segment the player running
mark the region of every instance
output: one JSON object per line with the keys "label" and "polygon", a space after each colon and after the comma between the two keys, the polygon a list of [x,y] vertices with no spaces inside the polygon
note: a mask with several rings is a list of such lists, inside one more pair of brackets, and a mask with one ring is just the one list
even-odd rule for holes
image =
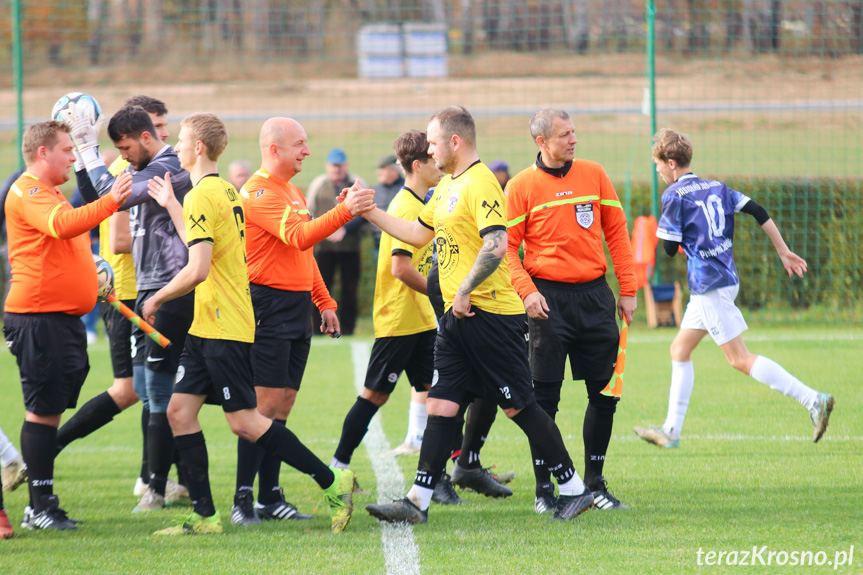
{"label": "player running", "polygon": [[734,215],[739,212],[752,215],[771,240],[788,275],[802,277],[808,264],[787,247],[777,227],[764,208],[745,195],[718,181],[699,178],[689,169],[694,147],[686,135],[664,128],[655,135],[652,153],[657,172],[668,186],[662,196],[662,212],[657,232],[667,254],[673,258],[681,245],[687,257],[688,281],[691,295],[677,335],[671,345],[672,372],[667,417],[663,426],[648,428],[634,427],[634,431],[644,440],[663,448],[678,448],[681,431],[694,383],[694,374],[691,354],[708,331],[724,353],[731,366],[775,390],[795,399],[809,410],[811,422],[814,426],[813,441],[818,442],[826,430],[835,401],[831,395],[810,388],[772,360],[749,352],[741,335],[748,327],[734,301],[740,286],[733,255]]}

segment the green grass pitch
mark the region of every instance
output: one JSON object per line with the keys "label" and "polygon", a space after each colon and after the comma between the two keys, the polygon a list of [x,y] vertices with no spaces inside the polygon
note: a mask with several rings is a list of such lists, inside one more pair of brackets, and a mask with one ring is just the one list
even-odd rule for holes
{"label": "green grass pitch", "polygon": [[[605,469],[610,489],[633,509],[622,512],[590,511],[571,523],[555,524],[533,512],[533,480],[527,443],[520,431],[500,413],[482,455],[484,464],[517,472],[511,499],[495,500],[464,493],[470,504],[454,508],[431,507],[429,524],[413,528],[421,573],[791,573],[863,573],[863,516],[859,507],[863,490],[863,396],[859,388],[862,331],[859,326],[755,326],[747,333],[750,350],[773,358],[806,383],[835,395],[837,403],[826,438],[813,445],[808,414],[799,404],[732,370],[712,341],[705,340],[694,355],[696,384],[679,451],[663,451],[642,442],[631,432],[632,425],[660,424],[665,416],[670,369],[668,350],[673,330],[650,330],[637,323],[630,333],[624,388]],[[282,481],[288,500],[316,516],[313,521],[278,523],[243,529],[228,524],[234,481],[236,443],[219,408],[205,406],[201,416],[209,450],[213,495],[225,523],[225,535],[157,539],[152,532],[167,526],[183,508],[132,516],[136,498],[131,494],[140,460],[140,406],[134,406],[100,431],[70,446],[57,460],[55,489],[69,515],[84,521],[79,532],[31,532],[18,527],[27,500],[25,487],[4,495],[6,508],[16,526],[16,537],[0,543],[0,573],[146,573],[387,573],[381,526],[363,510],[376,496],[356,496],[354,519],[344,535],[331,535],[326,507],[314,481],[283,466]],[[351,345],[370,345],[368,340],[345,337],[335,341],[315,339],[303,386],[288,425],[322,460],[330,461],[345,415],[355,398]],[[751,550],[755,546],[778,552],[824,552],[828,561],[854,547],[853,565],[809,567],[755,566],[704,566],[706,552]],[[5,352],[0,355],[0,425],[18,446],[23,409],[14,357]],[[581,428],[586,398],[582,383],[566,382],[558,423],[579,470],[583,470]],[[407,424],[408,389],[404,380],[380,415],[389,444],[401,443]],[[106,389],[111,377],[106,343],[102,340],[89,348],[92,369],[79,403]],[[358,449],[353,466],[363,487],[375,493],[376,479],[365,448]],[[417,457],[398,459],[407,486],[411,483]]]}

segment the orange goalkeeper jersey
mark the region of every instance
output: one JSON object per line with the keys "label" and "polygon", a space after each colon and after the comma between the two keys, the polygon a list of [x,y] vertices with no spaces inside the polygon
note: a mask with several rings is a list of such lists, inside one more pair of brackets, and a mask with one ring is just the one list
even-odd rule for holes
{"label": "orange goalkeeper jersey", "polygon": [[[624,211],[611,182],[603,168],[596,162],[576,159],[565,175],[552,175],[535,164],[516,175],[507,185],[506,196],[508,236],[508,256],[513,284],[522,299],[537,289],[532,281],[533,277],[559,282],[582,283],[597,279],[608,270],[603,244],[603,233],[609,249],[622,296],[636,296],[636,282],[633,257]],[[524,241],[524,261],[522,266],[517,252]]]}
{"label": "orange goalkeeper jersey", "polygon": [[119,206],[109,194],[92,203],[76,209],[71,206],[58,188],[51,188],[32,174],[25,172],[12,185],[5,204],[10,264],[12,269],[11,288],[5,303],[5,311],[13,313],[36,313],[57,312],[80,316],[92,310],[97,300],[98,281],[88,231],[118,210]]}
{"label": "orange goalkeeper jersey", "polygon": [[246,183],[241,190],[246,218],[246,240],[247,258],[251,282],[287,291],[311,292],[312,300],[319,310],[336,309],[336,302],[331,298],[322,278],[311,248],[326,238],[353,218],[345,205],[341,203],[320,217],[312,220],[303,194],[294,184],[280,179],[261,168]]}

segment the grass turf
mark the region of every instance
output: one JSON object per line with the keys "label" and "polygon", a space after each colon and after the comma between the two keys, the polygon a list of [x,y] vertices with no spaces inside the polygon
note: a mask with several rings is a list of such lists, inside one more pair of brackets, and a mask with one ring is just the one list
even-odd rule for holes
{"label": "grass turf", "polygon": [[[855,545],[854,564],[835,572],[859,573],[863,564],[863,530],[858,504],[863,482],[863,399],[857,388],[863,332],[857,327],[817,326],[756,326],[747,334],[750,349],[777,361],[802,380],[837,397],[837,406],[825,439],[813,445],[807,412],[799,404],[732,370],[710,340],[704,342],[694,354],[696,384],[679,451],[661,450],[637,440],[630,427],[663,421],[667,400],[671,330],[650,331],[638,324],[631,330],[624,390],[605,469],[610,489],[633,509],[625,512],[591,511],[569,524],[555,524],[533,513],[533,481],[526,441],[518,428],[499,415],[483,453],[483,464],[517,472],[513,497],[500,501],[466,493],[469,504],[455,508],[432,507],[429,524],[414,528],[423,573],[709,573],[737,571],[740,567],[698,565],[698,551],[743,551],[766,545],[772,551],[824,551],[828,560]],[[218,407],[204,407],[201,418],[209,450],[212,489],[226,529],[224,536],[160,538],[151,533],[170,524],[178,509],[132,516],[136,499],[131,493],[140,460],[139,406],[135,406],[98,432],[69,446],[56,461],[56,490],[65,509],[86,523],[75,533],[31,532],[18,527],[26,500],[26,488],[3,495],[16,529],[15,538],[0,543],[0,570],[4,573],[261,573],[386,573],[380,526],[362,508],[376,497],[356,496],[354,521],[341,537],[330,534],[327,508],[313,480],[283,466],[282,481],[288,500],[317,517],[309,522],[266,523],[260,527],[238,528],[228,524],[235,469],[236,444]],[[346,336],[337,341],[315,340],[301,393],[287,424],[324,461],[331,459],[344,416],[355,398],[350,345],[358,340]],[[0,424],[17,446],[23,412],[14,357],[0,353]],[[558,421],[579,470],[583,469],[581,426],[586,399],[582,383],[566,382]],[[391,445],[400,444],[406,428],[408,391],[403,380],[380,417]],[[111,381],[107,346],[102,339],[90,348],[92,370],[79,404],[105,389]],[[366,451],[360,447],[352,464],[364,488],[375,491],[375,479]],[[833,567],[785,567],[774,565],[746,567],[752,573],[825,572]],[[411,484],[417,457],[399,459],[406,483]]]}

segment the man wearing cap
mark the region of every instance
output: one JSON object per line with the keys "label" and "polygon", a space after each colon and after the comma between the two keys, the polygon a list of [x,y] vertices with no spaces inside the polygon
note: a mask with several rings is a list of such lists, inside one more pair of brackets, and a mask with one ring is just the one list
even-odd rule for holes
{"label": "man wearing cap", "polygon": [[505,190],[510,177],[508,164],[503,160],[497,160],[488,164],[488,167],[492,172],[500,184],[501,188]]}
{"label": "man wearing cap", "polygon": [[[382,210],[386,211],[395,195],[405,186],[405,180],[395,154],[390,154],[381,158],[377,165],[377,170],[378,184],[374,186],[375,194],[375,202]],[[381,231],[376,226],[372,226],[372,233],[374,241],[376,256],[380,245]],[[420,194],[426,190],[419,190]]]}
{"label": "man wearing cap", "polygon": [[[341,333],[347,335],[353,334],[357,312],[357,293],[361,269],[360,258],[360,244],[362,228],[365,221],[362,217],[350,221],[326,239],[315,246],[314,252],[324,283],[335,292],[335,282],[336,268],[340,269],[341,284],[337,301],[341,310]],[[366,188],[366,184],[359,178],[349,174],[347,156],[343,150],[337,148],[330,151],[326,160],[326,172],[312,180],[306,198],[308,210],[315,216],[320,216],[336,206],[338,197],[342,190],[349,187],[358,180],[361,188]],[[313,325],[321,324],[321,317],[313,310]]]}

